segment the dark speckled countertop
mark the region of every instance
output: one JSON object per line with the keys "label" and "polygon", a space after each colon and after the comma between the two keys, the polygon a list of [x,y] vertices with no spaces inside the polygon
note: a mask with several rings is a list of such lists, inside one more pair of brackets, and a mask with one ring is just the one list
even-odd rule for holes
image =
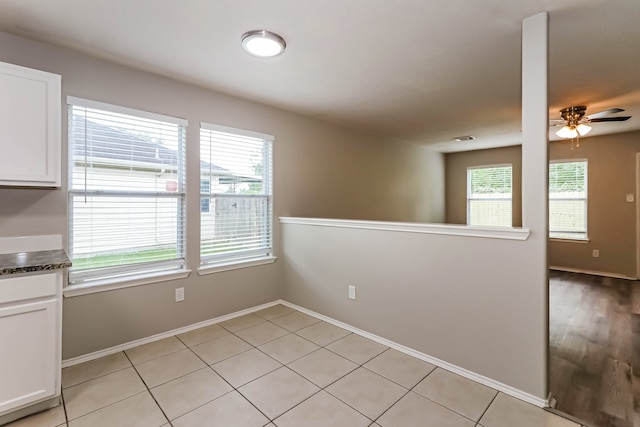
{"label": "dark speckled countertop", "polygon": [[54,250],[25,252],[6,254],[0,254],[0,276],[9,275],[20,273],[34,272],[59,269],[70,267],[72,264],[64,250]]}

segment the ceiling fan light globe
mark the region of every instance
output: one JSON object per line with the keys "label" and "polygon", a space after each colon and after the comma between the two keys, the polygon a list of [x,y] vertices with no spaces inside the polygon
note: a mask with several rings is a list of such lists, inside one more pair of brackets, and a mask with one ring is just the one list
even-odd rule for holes
{"label": "ceiling fan light globe", "polygon": [[563,138],[573,138],[577,137],[579,133],[578,132],[575,127],[563,126],[560,130],[556,132],[556,135]]}
{"label": "ceiling fan light globe", "polygon": [[590,126],[583,124],[579,124],[576,129],[580,136],[584,136],[588,134],[591,130],[592,129]]}

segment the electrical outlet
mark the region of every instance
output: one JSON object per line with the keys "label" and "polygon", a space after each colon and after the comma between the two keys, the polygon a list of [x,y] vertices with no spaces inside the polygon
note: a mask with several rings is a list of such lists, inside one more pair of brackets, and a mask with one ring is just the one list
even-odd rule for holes
{"label": "electrical outlet", "polygon": [[634,194],[628,193],[630,194],[626,194],[626,202],[634,202]]}
{"label": "electrical outlet", "polygon": [[175,301],[178,302],[184,301],[185,296],[184,289],[185,288],[176,288],[175,291]]}
{"label": "electrical outlet", "polygon": [[349,285],[348,288],[348,295],[349,299],[355,300],[356,298],[356,287],[352,285]]}
{"label": "electrical outlet", "polygon": [[592,254],[593,257],[595,258],[599,258],[600,254],[598,249],[593,249]]}

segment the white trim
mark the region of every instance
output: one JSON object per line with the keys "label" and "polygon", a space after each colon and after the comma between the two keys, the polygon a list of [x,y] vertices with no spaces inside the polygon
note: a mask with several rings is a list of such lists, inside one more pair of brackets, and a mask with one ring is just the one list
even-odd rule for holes
{"label": "white trim", "polygon": [[639,280],[635,277],[619,274],[615,273],[604,272],[589,270],[572,268],[556,266],[549,266],[550,271],[551,270],[569,272],[576,273],[580,273],[593,275],[620,279],[631,280]]}
{"label": "white trim", "polygon": [[178,125],[179,126],[188,126],[188,120],[171,116],[151,112],[102,102],[71,96],[67,96],[66,101],[68,105],[103,110],[115,113],[123,114],[140,117],[152,120],[162,121]]}
{"label": "white trim", "polygon": [[511,167],[512,169],[512,174],[513,172],[513,164],[509,163],[504,163],[502,164],[493,164],[483,165],[469,166],[467,167],[467,171],[471,170],[472,169],[483,169],[494,168],[507,167]]}
{"label": "white trim", "polygon": [[251,138],[272,142],[276,139],[273,135],[253,131],[230,127],[215,124],[204,122],[200,122],[200,128],[213,131],[225,133],[239,135]]}
{"label": "white trim", "polygon": [[574,159],[559,159],[551,160],[550,159],[549,164],[563,163],[576,163],[581,162],[588,163],[588,158],[578,158]]}
{"label": "white trim", "polygon": [[271,302],[218,317],[168,331],[108,348],[62,361],[62,367],[64,368],[79,364],[116,353],[142,345],[150,343],[194,330],[200,328],[208,326],[258,311],[284,302],[281,299]]}
{"label": "white trim", "polygon": [[379,343],[447,370],[539,407],[543,408],[548,406],[548,401],[489,378],[433,357],[344,323],[281,299],[219,317],[144,338],[62,361],[62,367],[64,368],[92,360],[132,348],[191,331],[203,327],[218,323],[258,311],[276,305],[281,304],[354,333],[370,339]]}
{"label": "white trim", "polygon": [[516,398],[532,404],[541,408],[548,407],[548,401],[492,379],[420,352],[376,335],[328,317],[280,299],[279,303],[314,317],[362,336],[411,356],[432,364],[439,367],[502,392]]}
{"label": "white trim", "polygon": [[373,230],[416,233],[433,234],[487,238],[524,241],[530,236],[530,229],[521,228],[499,227],[486,227],[463,225],[392,222],[314,218],[279,217],[280,222],[284,224],[291,224],[347,228],[366,229]]}
{"label": "white trim", "polygon": [[160,272],[143,274],[116,279],[107,279],[94,281],[77,285],[66,286],[63,290],[64,297],[72,297],[114,290],[172,280],[183,279],[188,277],[192,270],[181,270],[177,271],[173,270]]}
{"label": "white trim", "polygon": [[197,273],[200,275],[205,275],[220,272],[233,270],[268,264],[274,263],[278,257],[272,256],[264,256],[266,257],[255,258],[247,260],[238,260],[204,265],[197,269]]}
{"label": "white trim", "polygon": [[590,239],[589,238],[583,239],[577,239],[559,238],[549,237],[549,241],[553,242],[566,243],[589,243]]}

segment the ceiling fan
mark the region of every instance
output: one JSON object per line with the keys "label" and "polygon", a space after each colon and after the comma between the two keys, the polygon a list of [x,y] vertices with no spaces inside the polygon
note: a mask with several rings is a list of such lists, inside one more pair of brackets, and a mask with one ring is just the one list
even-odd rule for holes
{"label": "ceiling fan", "polygon": [[555,133],[562,138],[578,138],[585,135],[590,132],[592,126],[588,126],[589,123],[625,121],[631,118],[631,116],[622,116],[606,117],[626,110],[619,108],[611,108],[594,114],[586,115],[587,106],[572,106],[560,110],[562,119],[554,119],[550,120],[550,126],[562,126],[562,128]]}

